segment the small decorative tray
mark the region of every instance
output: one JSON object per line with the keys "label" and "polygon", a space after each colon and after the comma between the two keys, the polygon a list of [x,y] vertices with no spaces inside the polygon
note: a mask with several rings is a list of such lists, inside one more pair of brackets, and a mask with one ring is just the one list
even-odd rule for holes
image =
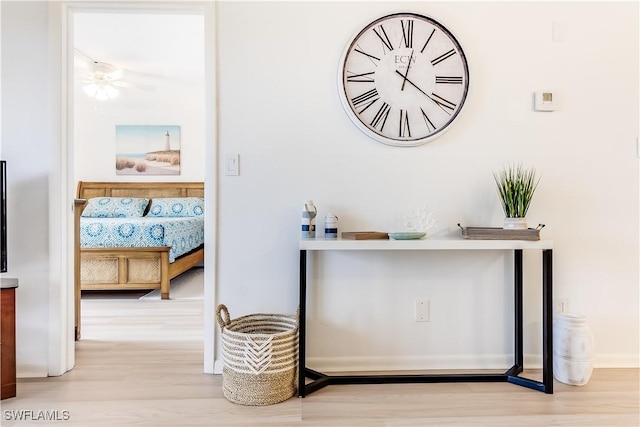
{"label": "small decorative tray", "polygon": [[535,241],[540,240],[540,231],[545,225],[540,223],[537,228],[519,229],[507,229],[495,227],[462,227],[458,222],[458,226],[462,230],[462,234],[465,239],[486,240],[528,240]]}
{"label": "small decorative tray", "polygon": [[357,240],[369,240],[384,239],[388,239],[389,237],[388,233],[372,231],[361,231],[359,232],[342,232],[341,236],[343,240],[344,239]]}
{"label": "small decorative tray", "polygon": [[389,237],[395,240],[415,240],[420,239],[426,235],[426,233],[424,232],[397,232],[395,233],[388,233]]}

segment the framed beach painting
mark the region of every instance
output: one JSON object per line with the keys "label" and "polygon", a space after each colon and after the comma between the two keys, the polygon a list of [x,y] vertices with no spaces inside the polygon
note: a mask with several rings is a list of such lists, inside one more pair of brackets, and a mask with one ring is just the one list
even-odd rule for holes
{"label": "framed beach painting", "polygon": [[180,175],[180,126],[174,125],[116,125],[116,175]]}

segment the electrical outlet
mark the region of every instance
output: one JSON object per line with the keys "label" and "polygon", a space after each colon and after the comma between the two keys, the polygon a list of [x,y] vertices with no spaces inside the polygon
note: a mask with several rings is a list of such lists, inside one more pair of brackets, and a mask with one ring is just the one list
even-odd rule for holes
{"label": "electrical outlet", "polygon": [[559,313],[568,312],[569,310],[569,299],[567,298],[559,298],[554,301],[554,311],[556,314]]}
{"label": "electrical outlet", "polygon": [[415,305],[415,322],[430,322],[430,304],[429,300],[416,300]]}

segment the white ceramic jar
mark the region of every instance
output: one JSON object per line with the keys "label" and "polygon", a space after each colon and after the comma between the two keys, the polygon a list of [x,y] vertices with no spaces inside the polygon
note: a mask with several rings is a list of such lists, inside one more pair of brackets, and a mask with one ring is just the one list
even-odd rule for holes
{"label": "white ceramic jar", "polygon": [[588,325],[586,316],[573,313],[560,313],[555,317],[553,331],[553,361],[554,377],[559,381],[566,384],[579,386],[587,384],[593,371],[593,362],[595,350],[595,345],[593,335]]}
{"label": "white ceramic jar", "polygon": [[328,213],[325,218],[325,239],[337,239],[338,235],[338,217],[332,213]]}

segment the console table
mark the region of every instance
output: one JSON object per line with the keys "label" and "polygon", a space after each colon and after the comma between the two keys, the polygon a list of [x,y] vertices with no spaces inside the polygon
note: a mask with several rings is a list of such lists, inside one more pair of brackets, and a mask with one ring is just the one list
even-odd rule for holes
{"label": "console table", "polygon": [[[462,238],[411,240],[351,240],[318,238],[301,240],[299,244],[300,255],[299,302],[300,311],[298,395],[303,397],[328,385],[355,384],[410,383],[467,382],[508,382],[549,394],[553,394],[552,288],[552,258],[553,242],[549,240],[528,241],[512,240],[467,240]],[[447,374],[396,374],[374,375],[328,375],[306,367],[306,302],[307,280],[307,252],[316,251],[488,251],[509,251],[513,252],[514,273],[514,365],[501,374],[491,373]],[[542,382],[519,376],[524,368],[523,339],[523,250],[540,250],[542,257],[542,320],[543,348],[542,361],[543,367]],[[306,384],[306,379],[313,380]]]}
{"label": "console table", "polygon": [[18,286],[18,280],[2,278],[0,282],[0,309],[1,315],[0,338],[0,370],[1,384],[0,399],[10,398],[16,396],[16,352],[15,329],[15,290]]}

